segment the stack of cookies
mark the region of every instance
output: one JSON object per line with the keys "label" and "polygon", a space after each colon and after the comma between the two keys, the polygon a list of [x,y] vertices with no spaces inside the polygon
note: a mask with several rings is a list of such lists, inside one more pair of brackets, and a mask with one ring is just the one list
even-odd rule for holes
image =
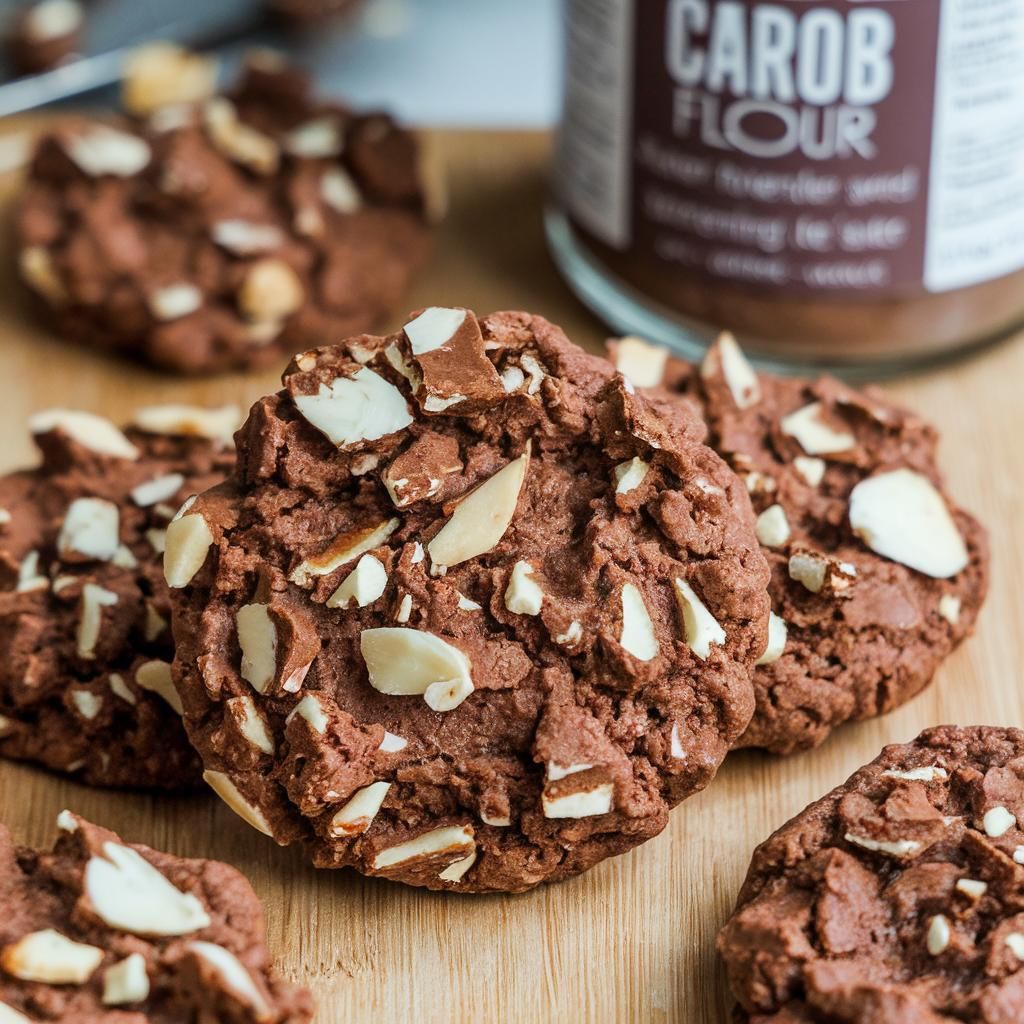
{"label": "stack of cookies", "polygon": [[[261,56],[229,97],[207,97],[208,72],[169,50],[132,80],[135,120],[113,128],[75,122],[42,140],[20,212],[21,268],[49,320],[68,335],[184,373],[266,365],[293,351],[278,392],[256,400],[244,422],[234,408],[145,407],[124,427],[80,410],[45,410],[30,421],[42,464],[0,480],[0,637],[0,751],[96,785],[185,791],[204,782],[244,821],[280,844],[301,844],[312,863],[448,892],[518,892],[578,874],[659,834],[676,804],[708,785],[730,750],[751,746],[786,755],[818,745],[840,724],[883,714],[918,693],[973,627],[988,585],[985,531],[943,488],[933,428],[870,389],[757,374],[728,335],[694,368],[632,337],[611,343],[608,360],[585,352],[539,315],[429,306],[387,337],[359,333],[391,306],[426,250],[426,206],[412,139],[381,115],[362,117],[314,99],[295,72]],[[1003,1024],[1024,1013],[1024,830],[1024,733],[943,727],[884,755],[762,844],[720,944],[745,1020],[762,1024],[961,1020]],[[261,914],[247,883],[226,865],[184,861],[138,847],[65,811],[53,854],[18,849],[1,833],[6,917],[0,927],[0,1023],[46,1020],[143,1020],[300,1022],[310,1018],[309,996],[279,981],[269,965]],[[187,104],[154,100],[176,75],[196,90]]]}

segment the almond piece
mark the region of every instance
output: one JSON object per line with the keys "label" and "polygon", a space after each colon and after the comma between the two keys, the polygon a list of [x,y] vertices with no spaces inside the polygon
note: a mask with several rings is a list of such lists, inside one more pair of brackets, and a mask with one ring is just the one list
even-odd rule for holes
{"label": "almond piece", "polygon": [[434,564],[450,567],[490,551],[500,542],[514,517],[529,462],[529,450],[509,463],[473,490],[458,503],[449,519],[426,547]]}
{"label": "almond piece", "polygon": [[538,615],[541,610],[544,596],[543,590],[531,577],[535,571],[528,561],[520,560],[515,563],[504,596],[504,602],[507,609],[514,614]]}
{"label": "almond piece", "polygon": [[242,606],[236,614],[236,625],[238,641],[242,652],[240,674],[258,693],[266,693],[277,675],[277,631],[266,604],[255,603]]}
{"label": "almond piece", "polygon": [[120,1005],[141,1002],[148,998],[150,991],[150,985],[145,957],[139,953],[133,953],[104,971],[103,981],[104,985],[102,999],[104,1005]]}
{"label": "almond piece", "polygon": [[335,837],[350,837],[367,832],[391,787],[389,782],[375,782],[356,791],[332,818],[331,831]]}
{"label": "almond piece", "polygon": [[373,862],[373,870],[382,871],[406,862],[448,853],[459,853],[464,857],[469,850],[475,849],[474,833],[471,827],[465,825],[442,827],[420,835],[412,839],[392,847],[386,848],[378,852]]}
{"label": "almond piece", "polygon": [[237,957],[227,949],[219,945],[203,941],[192,941],[185,947],[218,976],[227,993],[248,1009],[252,1020],[258,1023],[271,1020],[274,1015],[268,1003],[247,969]]}
{"label": "almond piece", "polygon": [[76,942],[51,928],[30,933],[0,950],[0,967],[10,975],[21,980],[56,985],[74,984],[81,985],[87,982],[104,958],[104,951],[91,945]]}
{"label": "almond piece", "polygon": [[78,656],[84,659],[95,659],[95,647],[98,641],[102,624],[103,608],[115,605],[119,599],[117,594],[93,583],[87,583],[83,586],[80,604],[80,617],[76,637],[77,650]]}
{"label": "almond piece", "polygon": [[86,865],[83,880],[83,889],[96,916],[111,928],[145,936],[176,936],[188,934],[209,926],[212,920],[197,896],[180,891],[164,875],[139,853],[127,846],[107,840],[102,846],[101,855],[93,855]]}
{"label": "almond piece", "polygon": [[616,494],[624,494],[630,492],[639,486],[646,477],[650,467],[648,463],[637,457],[619,464],[614,467],[614,472],[616,483]]}
{"label": "almond piece", "polygon": [[761,398],[760,384],[757,376],[732,334],[724,331],[709,349],[701,365],[701,376],[707,380],[721,373],[737,407],[741,409],[747,409],[758,403]]}
{"label": "almond piece", "polygon": [[786,544],[791,534],[789,523],[785,511],[781,505],[775,504],[761,512],[756,521],[756,530],[758,541],[766,547],[780,547]]}
{"label": "almond piece", "polygon": [[136,410],[132,421],[134,426],[148,433],[180,437],[201,437],[229,446],[233,443],[233,436],[241,421],[241,413],[238,406],[205,407],[180,404],[164,404],[143,407]]}
{"label": "almond piece", "polygon": [[156,42],[138,47],[130,53],[124,64],[121,96],[122,104],[127,111],[139,117],[147,117],[163,107],[194,104],[207,99],[216,91],[217,62],[209,57],[190,52],[172,43]]}
{"label": "almond piece", "polygon": [[238,305],[244,316],[253,321],[278,323],[285,320],[301,308],[305,299],[305,290],[300,279],[291,266],[279,259],[265,258],[254,263],[247,270],[238,291]]}
{"label": "almond piece", "polygon": [[167,501],[177,494],[186,481],[181,473],[171,473],[157,477],[138,485],[130,491],[130,496],[136,505],[143,508]]}
{"label": "almond piece", "polygon": [[758,666],[771,664],[778,660],[784,651],[788,636],[788,628],[786,622],[774,612],[770,612],[767,643],[765,651],[754,664]]}
{"label": "almond piece", "polygon": [[411,321],[405,325],[404,330],[409,341],[413,355],[418,356],[436,350],[452,339],[466,319],[466,310],[440,307],[429,307]]}
{"label": "almond piece", "polygon": [[682,617],[686,642],[695,655],[702,660],[707,660],[712,645],[724,646],[727,639],[725,631],[710,612],[687,581],[677,577],[673,582],[678,606]]}
{"label": "almond piece", "polygon": [[164,541],[165,546],[163,564],[165,580],[170,588],[184,588],[202,568],[213,541],[213,536],[205,519],[200,513],[189,513],[171,522],[166,531]]}
{"label": "almond piece", "polygon": [[118,428],[106,419],[86,412],[53,408],[32,415],[27,422],[32,435],[41,435],[58,430],[79,445],[99,454],[131,460],[139,459],[139,451]]}
{"label": "almond piece", "polygon": [[110,561],[118,552],[120,546],[119,531],[119,511],[117,505],[104,499],[84,497],[73,500],[66,513],[57,540],[58,555],[65,561]]}
{"label": "almond piece", "polygon": [[783,433],[796,439],[807,454],[813,456],[839,453],[853,449],[857,443],[854,435],[848,431],[834,429],[821,418],[823,407],[820,402],[814,402],[782,418],[780,428]]}
{"label": "almond piece", "polygon": [[70,159],[89,177],[99,177],[108,175],[127,178],[138,174],[149,164],[151,157],[150,146],[138,136],[97,124],[82,134],[73,135],[64,145]]}
{"label": "almond piece", "polygon": [[659,386],[662,382],[669,353],[667,349],[653,345],[639,337],[629,336],[618,339],[615,345],[614,356],[615,368],[637,388],[649,388]]}
{"label": "almond piece", "polygon": [[390,695],[423,695],[429,704],[442,704],[434,710],[451,710],[473,692],[470,660],[460,649],[431,633],[404,627],[383,627],[363,630],[360,636],[361,652],[367,667],[370,684],[378,691]]}
{"label": "almond piece", "polygon": [[628,583],[623,586],[621,594],[622,620],[622,627],[619,641],[621,646],[640,661],[651,661],[659,652],[659,646],[650,617],[640,592],[634,584]]}
{"label": "almond piece", "polygon": [[166,661],[154,659],[145,662],[138,667],[135,674],[135,682],[141,689],[158,694],[178,715],[183,715],[184,711],[181,699],[173,683],[171,664]]}
{"label": "almond piece", "polygon": [[385,591],[388,580],[388,574],[383,564],[374,555],[364,554],[354,569],[328,599],[325,606],[332,608],[364,607],[379,599]]}
{"label": "almond piece", "polygon": [[850,495],[849,518],[852,529],[870,549],[883,556],[933,578],[952,578],[970,563],[967,548],[943,498],[928,478],[909,469],[903,468],[871,477],[858,483]]}
{"label": "almond piece", "polygon": [[203,774],[203,779],[232,811],[254,828],[266,835],[272,837],[273,833],[270,825],[262,811],[248,802],[242,795],[235,784],[226,774],[212,770],[206,770]]}
{"label": "almond piece", "polygon": [[591,817],[608,813],[612,810],[614,795],[614,785],[609,782],[604,782],[591,789],[572,792],[562,795],[551,795],[545,790],[542,794],[542,807],[544,816],[550,819]]}
{"label": "almond piece", "polygon": [[366,366],[362,366],[350,377],[338,377],[328,385],[321,381],[317,395],[294,395],[294,402],[300,414],[334,444],[341,448],[367,441],[371,441],[403,430],[413,422],[405,398],[395,386]]}
{"label": "almond piece", "polygon": [[367,527],[351,530],[336,537],[328,547],[315,556],[305,560],[293,570],[289,577],[290,581],[301,586],[307,584],[313,577],[327,575],[349,562],[383,544],[400,525],[400,519],[395,518]]}

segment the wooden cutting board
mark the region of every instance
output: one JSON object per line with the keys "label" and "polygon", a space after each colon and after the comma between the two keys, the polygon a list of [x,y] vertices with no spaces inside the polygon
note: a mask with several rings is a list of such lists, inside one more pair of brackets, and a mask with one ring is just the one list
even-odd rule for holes
{"label": "wooden cutting board", "polygon": [[[630,1021],[723,1024],[731,1003],[713,947],[714,935],[729,911],[756,843],[875,755],[885,743],[911,739],[922,727],[942,723],[1024,725],[1024,341],[1017,339],[943,371],[901,381],[889,388],[893,396],[939,422],[944,434],[942,457],[953,491],[991,527],[993,588],[976,636],[948,662],[929,691],[883,719],[845,728],[817,751],[785,760],[748,752],[731,757],[712,786],[677,809],[662,836],[578,879],[516,897],[441,895],[339,872],[308,870],[297,851],[279,848],[236,818],[213,797],[167,798],[95,791],[17,764],[0,763],[0,817],[23,843],[50,845],[56,813],[67,806],[133,840],[188,856],[224,859],[246,872],[266,906],[271,944],[288,976],[309,984],[319,1002],[319,1024],[350,1022],[539,1022]],[[540,223],[548,140],[533,134],[439,133],[431,141],[448,171],[453,206],[439,237],[436,260],[404,305],[460,304],[482,311],[527,308],[561,323],[573,339],[597,352],[603,329],[567,292],[546,253]],[[274,373],[191,382],[161,376],[64,345],[32,325],[11,274],[0,292],[0,471],[33,459],[24,424],[29,412],[51,405],[77,406],[121,420],[138,404],[166,401],[246,404],[276,386]],[[2,239],[5,274],[13,256],[9,224]],[[0,178],[0,201],[15,191],[16,174]]]}

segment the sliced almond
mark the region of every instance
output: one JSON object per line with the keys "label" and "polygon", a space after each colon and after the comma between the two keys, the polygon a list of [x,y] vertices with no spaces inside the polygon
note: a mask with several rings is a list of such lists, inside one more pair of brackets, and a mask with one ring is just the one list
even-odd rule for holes
{"label": "sliced almond", "polygon": [[786,544],[790,538],[791,532],[787,516],[782,506],[777,503],[761,512],[756,521],[756,531],[759,542],[766,547],[780,547]]}
{"label": "sliced almond", "polygon": [[69,295],[50,253],[44,246],[30,246],[21,250],[18,255],[18,267],[20,275],[29,286],[52,306],[57,307],[65,305],[69,300]]}
{"label": "sliced almond", "polygon": [[204,941],[193,941],[188,943],[187,949],[217,974],[227,993],[251,1012],[251,1019],[257,1023],[271,1020],[275,1015],[266,999],[241,961],[229,950],[219,945]]}
{"label": "sliced almond", "polygon": [[326,115],[306,122],[289,131],[284,140],[284,147],[290,153],[296,156],[309,159],[327,158],[339,155],[342,151],[344,141],[340,119],[332,115]]}
{"label": "sliced almond", "polygon": [[181,473],[170,473],[152,479],[138,485],[130,491],[130,496],[135,504],[141,507],[148,507],[169,500],[184,486],[185,478]]}
{"label": "sliced almond", "polygon": [[213,542],[213,536],[205,519],[200,513],[189,513],[171,522],[166,531],[164,541],[165,547],[163,564],[165,580],[170,588],[184,588],[202,567]]}
{"label": "sliced almond", "polygon": [[703,660],[707,660],[712,645],[724,646],[727,639],[725,631],[710,612],[687,581],[677,577],[673,582],[678,605],[683,622],[684,633],[687,644],[696,656]]}
{"label": "sliced almond", "polygon": [[333,167],[323,173],[320,183],[321,198],[331,208],[340,214],[351,214],[356,212],[364,205],[357,186],[349,174],[340,167]]}
{"label": "sliced almond", "polygon": [[619,641],[622,647],[639,660],[648,662],[659,654],[659,646],[648,611],[638,588],[633,583],[628,583],[623,586],[621,594],[622,620],[622,627]]}
{"label": "sliced almond", "polygon": [[943,594],[939,601],[938,608],[939,614],[951,624],[956,625],[960,617],[962,603],[960,598],[951,594]]}
{"label": "sliced almond", "polygon": [[203,108],[203,118],[206,131],[213,145],[224,155],[235,162],[258,174],[271,175],[276,172],[280,159],[280,150],[275,140],[241,121],[233,103],[225,97],[219,96],[208,101]]}
{"label": "sliced almond", "polygon": [[627,493],[639,487],[648,474],[650,467],[648,463],[637,457],[615,466],[614,471],[616,483],[616,494],[622,494]]}
{"label": "sliced almond", "polygon": [[808,455],[814,456],[840,453],[853,449],[856,444],[856,437],[848,431],[835,429],[822,419],[823,407],[820,402],[814,402],[784,417],[779,424],[783,434],[794,437]]}
{"label": "sliced almond", "polygon": [[529,463],[529,450],[504,467],[477,487],[461,500],[446,523],[426,547],[433,563],[450,567],[490,551],[500,542],[513,519]]}
{"label": "sliced almond", "polygon": [[76,443],[96,453],[122,459],[135,460],[139,458],[139,451],[122,432],[106,419],[85,412],[55,408],[42,411],[31,416],[27,422],[32,435],[40,435],[59,430]]}
{"label": "sliced almond", "polygon": [[164,107],[198,103],[211,97],[216,89],[217,61],[209,57],[190,52],[171,43],[155,42],[137,48],[131,52],[125,62],[122,81],[122,104],[128,112],[145,118]]}
{"label": "sliced almond", "polygon": [[94,694],[87,690],[72,690],[70,694],[73,704],[80,715],[87,720],[92,720],[96,718],[102,709],[102,700]]}
{"label": "sliced almond", "polygon": [[375,782],[358,790],[333,817],[331,823],[331,833],[336,837],[350,837],[367,832],[392,785],[386,782]]}
{"label": "sliced almond", "polygon": [[103,991],[102,1000],[104,1005],[121,1005],[142,1002],[148,998],[150,991],[150,984],[145,957],[139,953],[133,953],[105,970],[103,978]]}
{"label": "sliced almond", "polygon": [[265,693],[273,682],[277,672],[277,630],[266,604],[255,603],[242,606],[236,614],[237,637],[242,652],[240,674],[258,693]]}
{"label": "sliced almond", "polygon": [[328,575],[347,563],[383,544],[400,525],[400,520],[396,518],[370,526],[348,531],[336,537],[328,547],[316,555],[303,561],[289,576],[291,582],[304,586],[314,577]]}
{"label": "sliced almond", "polygon": [[827,463],[823,459],[807,456],[796,456],[793,461],[794,467],[807,484],[811,487],[815,488],[819,486],[824,478],[827,467]]}
{"label": "sliced almond", "polygon": [[470,660],[460,649],[431,633],[404,627],[384,627],[363,630],[360,636],[360,645],[371,685],[380,692],[391,695],[434,695],[435,702],[452,705],[434,710],[448,710],[460,703],[473,691]]}
{"label": "sliced almond", "polygon": [[95,659],[95,648],[98,641],[102,624],[103,608],[115,605],[119,599],[117,594],[93,583],[87,583],[83,586],[80,604],[80,615],[76,638],[77,652],[80,658]]}
{"label": "sliced almond", "polygon": [[22,593],[36,590],[45,589],[50,585],[47,577],[39,573],[39,552],[34,550],[26,554],[19,566],[16,591]]}
{"label": "sliced almond", "polygon": [[156,868],[135,850],[116,842],[107,841],[103,843],[101,856],[92,856],[86,865],[84,876],[84,891],[95,914],[111,928],[147,936],[175,936],[188,934],[209,926],[211,920],[204,906],[196,896],[180,891]]}
{"label": "sliced almond", "polygon": [[184,711],[181,699],[173,683],[171,665],[166,661],[155,659],[142,663],[135,672],[135,682],[141,689],[157,694],[179,715],[183,715]]}
{"label": "sliced almond", "polygon": [[208,407],[177,404],[165,404],[138,408],[134,414],[133,425],[148,433],[181,437],[201,437],[227,445],[233,444],[233,436],[241,421],[240,408],[235,405]]}
{"label": "sliced almond", "polygon": [[851,527],[867,546],[877,553],[933,578],[950,578],[962,571],[970,563],[967,548],[942,496],[927,477],[909,469],[903,468],[871,477],[859,483],[850,495],[849,516]]}
{"label": "sliced almond", "polygon": [[99,498],[84,497],[73,500],[66,513],[57,540],[58,555],[65,560],[87,560],[110,561],[117,553],[120,546],[119,533],[119,510],[115,503]]}
{"label": "sliced almond", "polygon": [[199,288],[187,282],[183,282],[164,286],[149,294],[147,301],[150,311],[156,319],[162,322],[169,322],[189,315],[202,307],[203,295]]}
{"label": "sliced almond", "polygon": [[211,237],[215,243],[237,256],[246,257],[274,251],[280,248],[286,240],[284,233],[277,226],[236,219],[217,221],[211,229]]}
{"label": "sliced almond", "polygon": [[606,814],[612,810],[614,799],[614,785],[608,781],[588,790],[583,790],[560,795],[551,795],[546,789],[542,794],[542,808],[544,816],[550,819],[571,818],[575,819]]}
{"label": "sliced almond", "polygon": [[94,946],[76,942],[53,929],[45,929],[27,934],[17,941],[0,949],[0,967],[10,975],[21,980],[56,985],[72,984],[81,985],[88,981],[104,958],[104,951]]}
{"label": "sliced almond", "polygon": [[286,718],[286,726],[296,717],[304,719],[314,731],[322,735],[326,732],[330,720],[318,695],[310,693],[304,696],[293,709]]}
{"label": "sliced almond", "polygon": [[149,145],[137,136],[102,125],[95,125],[86,132],[72,136],[64,145],[69,157],[84,173],[92,177],[110,176],[131,177],[142,171],[150,163],[151,153]]}
{"label": "sliced almond", "polygon": [[784,651],[788,637],[788,628],[786,622],[774,612],[770,612],[767,644],[765,650],[755,663],[756,666],[770,665],[779,659]]}
{"label": "sliced almond", "polygon": [[248,802],[242,795],[235,784],[226,774],[212,770],[206,770],[203,774],[203,779],[226,804],[235,813],[255,829],[268,836],[273,836],[272,828],[261,810]]}
{"label": "sliced almond", "polygon": [[238,291],[238,305],[244,316],[253,321],[280,323],[301,309],[305,299],[305,290],[300,278],[290,265],[277,258],[265,258],[252,264],[246,271]]}
{"label": "sliced almond", "polygon": [[275,745],[263,716],[257,708],[252,698],[248,694],[226,700],[225,706],[235,723],[241,735],[255,748],[268,755],[274,755]]}
{"label": "sliced almond", "polygon": [[420,835],[415,838],[380,851],[376,856],[373,863],[374,870],[381,871],[411,861],[443,854],[461,852],[465,855],[469,850],[475,849],[474,831],[468,825],[442,827]]}
{"label": "sliced almond", "polygon": [[362,366],[350,377],[338,377],[329,385],[321,382],[317,395],[295,395],[294,402],[301,415],[336,445],[342,448],[365,441],[374,440],[403,430],[413,422],[405,398],[395,386],[366,366]]}
{"label": "sliced almond", "polygon": [[615,347],[615,367],[622,374],[637,388],[650,388],[659,386],[662,382],[669,353],[667,349],[653,345],[639,337],[627,336],[617,340]]}
{"label": "sliced almond", "polygon": [[436,350],[452,339],[466,319],[466,310],[440,307],[429,307],[403,327],[413,354],[417,356]]}
{"label": "sliced almond", "polygon": [[534,616],[539,614],[543,605],[544,593],[540,586],[531,578],[534,572],[533,567],[525,559],[515,562],[504,597],[504,602],[507,609],[514,614],[522,614]]}
{"label": "sliced almond", "polygon": [[438,874],[439,879],[453,883],[458,883],[475,863],[477,859],[477,852],[475,849],[468,856],[452,863]]}
{"label": "sliced almond", "polygon": [[379,599],[385,591],[388,580],[388,574],[383,564],[374,555],[364,554],[360,559],[355,568],[328,599],[325,606],[332,608],[364,607]]}
{"label": "sliced almond", "polygon": [[741,409],[747,409],[758,403],[761,398],[761,389],[758,377],[731,333],[723,332],[708,351],[701,367],[702,376],[707,379],[721,373],[737,407]]}

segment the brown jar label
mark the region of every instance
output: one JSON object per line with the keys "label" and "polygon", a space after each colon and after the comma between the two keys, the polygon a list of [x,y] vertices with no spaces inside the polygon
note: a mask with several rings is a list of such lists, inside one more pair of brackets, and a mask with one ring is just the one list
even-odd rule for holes
{"label": "brown jar label", "polygon": [[617,251],[684,271],[747,286],[811,293],[948,291],[1024,268],[1024,0],[772,0],[568,0],[565,108],[558,146],[558,182],[567,211],[587,232]]}

